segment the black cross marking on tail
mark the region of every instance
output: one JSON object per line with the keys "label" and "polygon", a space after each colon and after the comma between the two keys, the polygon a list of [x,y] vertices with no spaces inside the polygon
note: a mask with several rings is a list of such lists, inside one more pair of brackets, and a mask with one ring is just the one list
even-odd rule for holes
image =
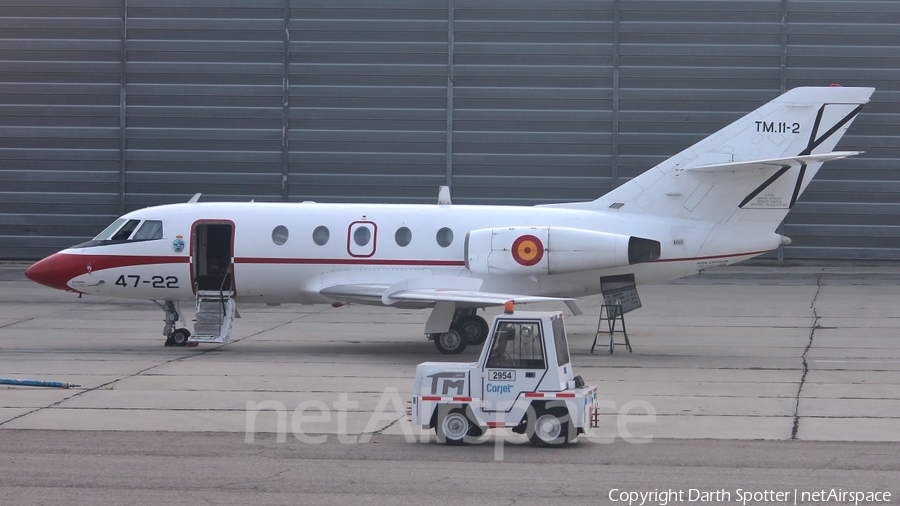
{"label": "black cross marking on tail", "polygon": [[[824,104],[818,111],[807,147],[797,155],[800,156],[806,156],[811,154],[811,151],[823,143],[836,132],[850,121],[862,110],[863,105],[860,105],[843,118],[825,133],[819,137],[816,136],[820,127],[825,108],[831,104]],[[741,208],[756,197],[785,173],[790,169],[790,165],[785,165],[747,196],[739,205]],[[804,180],[807,164],[800,164],[800,169],[789,206],[789,208],[793,208],[799,196],[803,180]]]}

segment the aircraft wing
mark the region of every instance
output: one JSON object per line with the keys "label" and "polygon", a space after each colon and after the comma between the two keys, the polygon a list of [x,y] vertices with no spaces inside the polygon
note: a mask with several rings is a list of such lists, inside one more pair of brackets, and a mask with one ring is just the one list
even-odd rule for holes
{"label": "aircraft wing", "polygon": [[510,300],[520,304],[553,301],[565,302],[575,300],[570,298],[564,298],[480,291],[483,280],[473,278],[446,276],[426,276],[422,277],[407,279],[392,285],[373,283],[361,283],[339,284],[326,287],[319,291],[324,295],[369,303],[381,302],[386,305],[405,302],[420,303],[455,302],[478,306],[499,306]]}
{"label": "aircraft wing", "polygon": [[574,299],[539,296],[532,296],[487,292],[450,289],[417,289],[391,293],[390,299],[396,301],[435,301],[460,302],[478,305],[491,306],[499,306],[510,300],[520,304],[551,301],[568,301]]}
{"label": "aircraft wing", "polygon": [[380,300],[386,289],[392,285],[386,284],[376,284],[372,283],[366,284],[361,283],[359,284],[350,284],[334,285],[321,289],[319,293],[332,297],[367,298]]}

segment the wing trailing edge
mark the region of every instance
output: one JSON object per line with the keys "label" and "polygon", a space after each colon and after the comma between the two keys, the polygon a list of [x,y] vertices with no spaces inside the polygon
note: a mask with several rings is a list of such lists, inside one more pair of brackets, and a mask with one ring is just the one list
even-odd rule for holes
{"label": "wing trailing edge", "polygon": [[500,306],[511,300],[520,304],[556,301],[567,303],[575,299],[555,297],[480,291],[483,280],[475,278],[447,276],[425,276],[403,280],[392,285],[372,283],[340,284],[322,288],[319,293],[334,298],[344,298],[362,303],[392,305],[399,303],[407,303],[428,304],[440,302],[453,302],[473,306]]}
{"label": "wing trailing edge", "polygon": [[454,302],[480,306],[499,306],[511,300],[519,304],[556,301],[564,302],[575,300],[571,298],[566,298],[487,292],[440,288],[432,289],[419,289],[402,291],[394,293],[390,297],[392,301],[443,302]]}

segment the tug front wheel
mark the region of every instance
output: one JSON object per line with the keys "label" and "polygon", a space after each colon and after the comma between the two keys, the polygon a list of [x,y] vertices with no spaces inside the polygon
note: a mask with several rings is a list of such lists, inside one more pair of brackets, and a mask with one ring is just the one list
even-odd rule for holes
{"label": "tug front wheel", "polygon": [[466,437],[478,438],[483,434],[483,430],[471,421],[463,408],[454,408],[443,414],[439,411],[436,422],[435,429],[438,442],[450,445],[461,445],[467,442]]}

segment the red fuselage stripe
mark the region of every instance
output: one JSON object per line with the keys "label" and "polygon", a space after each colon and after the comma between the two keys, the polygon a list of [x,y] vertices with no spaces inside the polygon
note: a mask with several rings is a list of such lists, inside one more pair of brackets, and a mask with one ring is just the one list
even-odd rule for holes
{"label": "red fuselage stripe", "polygon": [[675,258],[663,259],[659,259],[652,262],[669,262],[692,261],[706,260],[724,258],[730,258],[744,256],[751,256],[763,254],[772,250],[764,250],[762,251],[719,255],[696,257]]}
{"label": "red fuselage stripe", "polygon": [[[189,263],[190,259],[186,256],[153,256],[64,254],[59,253],[55,256],[59,264],[55,267],[71,275],[70,279],[87,272],[86,266],[90,265],[93,271],[122,267],[147,265]],[[374,265],[420,267],[442,266],[447,267],[465,267],[465,261],[444,260],[362,259],[294,258],[236,257],[235,264],[278,265]],[[696,257],[660,259],[653,262],[671,262],[694,261],[757,255],[769,252],[765,251]]]}
{"label": "red fuselage stripe", "polygon": [[362,258],[340,259],[316,258],[259,258],[248,257],[244,258],[236,258],[234,263],[255,264],[290,264],[313,265],[380,265],[403,266],[441,266],[460,267],[465,266],[465,261],[443,260],[408,260],[386,259],[368,259]]}
{"label": "red fuselage stripe", "polygon": [[31,280],[51,287],[63,290],[70,290],[67,283],[74,278],[90,272],[129,266],[181,263],[187,264],[189,258],[183,257],[153,256],[90,255],[57,253],[41,260],[27,269],[25,274]]}
{"label": "red fuselage stripe", "polygon": [[153,256],[96,255],[72,255],[59,253],[54,256],[56,260],[55,269],[68,275],[67,280],[89,272],[125,267],[166,264],[186,264],[190,261],[187,257]]}

